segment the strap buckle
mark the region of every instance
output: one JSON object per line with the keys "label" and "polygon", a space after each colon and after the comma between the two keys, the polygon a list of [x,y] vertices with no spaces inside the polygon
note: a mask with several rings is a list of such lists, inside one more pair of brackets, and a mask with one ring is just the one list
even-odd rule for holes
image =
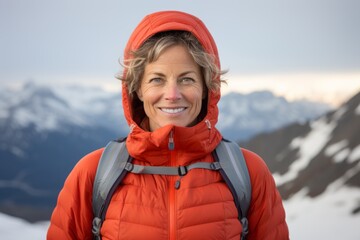
{"label": "strap buckle", "polygon": [[187,166],[179,166],[178,169],[178,175],[180,176],[184,176],[188,173],[188,169]]}
{"label": "strap buckle", "polygon": [[101,218],[97,217],[94,217],[93,221],[92,222],[92,232],[96,237],[100,237],[100,231],[102,223],[102,222]]}
{"label": "strap buckle", "polygon": [[211,170],[218,170],[222,169],[220,162],[212,162],[210,166]]}
{"label": "strap buckle", "polygon": [[246,239],[246,235],[248,234],[249,230],[249,226],[248,219],[245,217],[244,217],[239,221],[241,221],[243,230],[242,229],[241,240]]}

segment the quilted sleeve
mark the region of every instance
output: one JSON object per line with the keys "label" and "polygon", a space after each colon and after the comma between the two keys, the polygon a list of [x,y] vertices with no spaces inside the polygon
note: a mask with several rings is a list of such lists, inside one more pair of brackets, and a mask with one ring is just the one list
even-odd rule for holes
{"label": "quilted sleeve", "polygon": [[92,196],[93,182],[98,162],[100,158],[102,150],[97,150],[87,155],[78,162],[67,178],[62,189],[59,194],[57,204],[52,213],[50,224],[47,234],[47,240],[63,239],[74,240],[85,240],[94,238],[91,231],[93,215],[92,210]]}
{"label": "quilted sleeve", "polygon": [[286,220],[285,211],[283,206],[281,197],[277,189],[271,173],[263,160],[256,154],[250,151],[242,149],[243,151],[249,171],[252,187],[252,196],[250,207],[248,213],[249,227],[248,240],[256,240],[260,239],[265,240],[289,240],[289,232]]}

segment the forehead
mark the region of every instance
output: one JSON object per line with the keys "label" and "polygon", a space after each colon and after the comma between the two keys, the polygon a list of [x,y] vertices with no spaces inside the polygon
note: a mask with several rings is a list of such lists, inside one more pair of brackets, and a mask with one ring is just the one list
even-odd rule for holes
{"label": "forehead", "polygon": [[145,73],[156,71],[168,71],[172,70],[187,71],[193,71],[198,72],[200,71],[200,67],[195,61],[192,56],[189,52],[187,48],[181,45],[177,45],[168,48],[163,51],[156,60],[145,65]]}
{"label": "forehead", "polygon": [[168,63],[175,62],[189,62],[194,63],[195,61],[190,52],[185,46],[179,44],[175,45],[168,47],[160,52],[156,60],[152,62],[170,62]]}

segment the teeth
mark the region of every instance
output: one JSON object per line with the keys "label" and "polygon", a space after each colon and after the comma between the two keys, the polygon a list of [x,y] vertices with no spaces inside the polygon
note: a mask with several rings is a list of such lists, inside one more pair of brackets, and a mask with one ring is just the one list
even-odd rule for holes
{"label": "teeth", "polygon": [[173,114],[178,113],[185,110],[185,108],[181,107],[183,108],[161,108],[162,111],[168,113]]}

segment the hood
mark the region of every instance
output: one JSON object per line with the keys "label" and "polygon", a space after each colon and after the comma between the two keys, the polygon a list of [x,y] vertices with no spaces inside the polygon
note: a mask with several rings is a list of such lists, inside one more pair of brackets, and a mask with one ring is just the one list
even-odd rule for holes
{"label": "hood", "polygon": [[[131,97],[129,96],[126,84],[122,83],[122,98],[125,117],[131,129],[128,139],[127,146],[132,141],[137,141],[136,146],[137,151],[139,151],[139,147],[145,151],[146,146],[140,146],[144,140],[149,141],[159,147],[174,128],[181,128],[177,132],[182,132],[182,139],[189,139],[194,138],[194,133],[203,136],[207,135],[206,145],[204,142],[200,143],[208,148],[215,148],[209,142],[214,142],[215,146],[221,140],[221,136],[215,127],[218,117],[218,109],[217,104],[220,98],[220,90],[208,92],[208,100],[207,113],[203,120],[193,127],[183,128],[172,126],[165,126],[151,133],[141,129],[134,119],[136,119],[136,111],[132,107]],[[129,39],[124,52],[124,59],[129,59],[129,53],[139,48],[147,39],[160,32],[175,30],[186,31],[191,32],[198,40],[204,48],[206,52],[215,56],[216,62],[220,70],[220,64],[217,47],[212,36],[202,21],[196,17],[187,13],[176,11],[163,11],[156,12],[146,16],[138,25],[133,32]],[[131,146],[128,146],[129,152],[131,152]],[[220,78],[216,80],[221,81]]]}

